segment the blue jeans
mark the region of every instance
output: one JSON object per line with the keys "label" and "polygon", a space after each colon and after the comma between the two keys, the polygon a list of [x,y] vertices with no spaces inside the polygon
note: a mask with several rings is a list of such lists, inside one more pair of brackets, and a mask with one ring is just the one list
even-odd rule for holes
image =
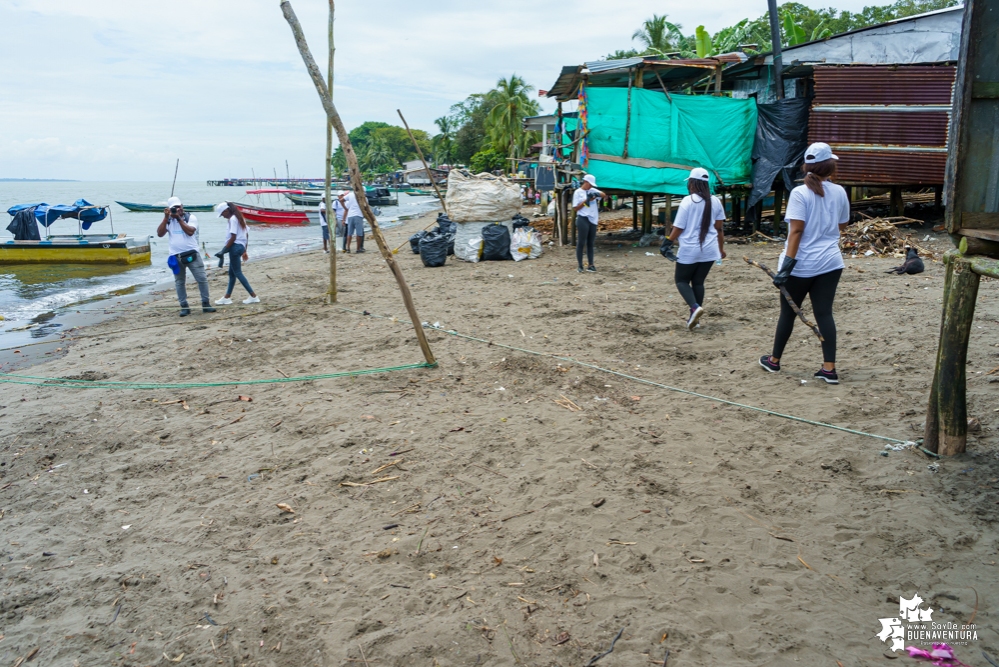
{"label": "blue jeans", "polygon": [[229,281],[226,295],[231,295],[237,279],[250,295],[254,292],[242,271],[241,266],[242,256],[245,251],[245,247],[241,244],[233,244],[229,249]]}

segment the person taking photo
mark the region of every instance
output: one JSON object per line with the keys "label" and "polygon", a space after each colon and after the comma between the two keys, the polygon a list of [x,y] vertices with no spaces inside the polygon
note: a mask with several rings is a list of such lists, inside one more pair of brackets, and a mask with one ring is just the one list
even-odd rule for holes
{"label": "person taking photo", "polygon": [[578,267],[578,272],[583,273],[583,253],[585,247],[587,256],[588,265],[584,271],[591,272],[597,272],[594,263],[594,249],[599,217],[599,206],[601,201],[607,198],[606,194],[596,189],[596,178],[589,174],[584,176],[580,187],[573,192],[572,208],[576,213],[576,225],[577,235],[576,252]]}
{"label": "person taking photo", "polygon": [[191,312],[187,299],[186,282],[186,271],[190,270],[198,285],[203,313],[217,312],[215,308],[211,306],[208,283],[204,263],[199,250],[197,218],[192,214],[185,212],[181,200],[177,197],[171,197],[167,203],[162,220],[157,229],[157,236],[162,237],[169,234],[168,240],[169,252],[168,263],[175,275],[175,287],[181,309],[179,315],[186,318]]}

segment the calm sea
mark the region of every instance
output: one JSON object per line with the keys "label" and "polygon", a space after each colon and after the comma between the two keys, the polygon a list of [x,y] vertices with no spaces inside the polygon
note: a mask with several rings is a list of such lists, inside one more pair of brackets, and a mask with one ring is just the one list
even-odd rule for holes
{"label": "calm sea", "polygon": [[[5,211],[14,204],[41,202],[50,204],[71,203],[82,197],[93,204],[111,204],[111,218],[94,224],[89,231],[99,233],[113,231],[140,238],[152,235],[152,264],[134,267],[71,265],[30,265],[0,266],[0,334],[22,327],[60,309],[172,280],[172,274],[166,264],[167,242],[154,236],[163,213],[133,213],[113,202],[164,203],[170,193],[171,182],[0,182],[0,210],[5,221],[0,227],[0,241],[12,238],[6,227],[10,220]],[[321,247],[321,232],[318,225],[286,227],[253,225],[250,231],[250,260]],[[289,201],[280,195],[246,195],[246,188],[208,186],[203,182],[178,182],[175,193],[186,204],[215,204],[222,201],[233,201],[289,209]],[[381,207],[380,222],[384,228],[400,224],[402,220],[437,207],[435,198],[399,194],[399,206]],[[197,213],[200,239],[212,253],[221,248],[225,240],[225,221],[209,213]],[[76,234],[77,222],[67,220],[53,223],[52,234]]]}

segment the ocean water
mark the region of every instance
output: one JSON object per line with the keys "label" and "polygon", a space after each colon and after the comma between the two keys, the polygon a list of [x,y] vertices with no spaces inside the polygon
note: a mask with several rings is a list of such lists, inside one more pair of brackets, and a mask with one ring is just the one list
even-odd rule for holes
{"label": "ocean water", "polygon": [[[91,265],[26,265],[0,266],[0,334],[45,320],[60,309],[150,287],[163,282],[172,283],[172,274],[167,265],[167,240],[155,237],[155,230],[163,216],[161,212],[133,213],[113,202],[164,203],[170,193],[171,182],[9,182],[0,182],[0,215],[6,222],[0,226],[0,242],[12,238],[5,225],[11,220],[5,211],[15,204],[41,202],[50,204],[69,203],[82,198],[94,204],[111,204],[111,218],[94,224],[89,232],[98,233],[122,232],[138,238],[151,236],[152,264],[132,267]],[[250,225],[250,264],[257,259],[321,247],[321,231],[318,225],[288,226]],[[215,204],[225,200],[278,208],[290,208],[290,202],[281,195],[246,195],[247,188],[207,186],[204,182],[177,182],[175,193],[186,204]],[[381,207],[380,223],[386,229],[439,206],[435,198],[399,194],[399,206]],[[208,213],[193,213],[199,220],[199,238],[213,254],[225,244],[226,221]],[[56,221],[51,228],[54,234],[77,234],[77,221]],[[42,333],[46,327],[36,327],[35,336]]]}

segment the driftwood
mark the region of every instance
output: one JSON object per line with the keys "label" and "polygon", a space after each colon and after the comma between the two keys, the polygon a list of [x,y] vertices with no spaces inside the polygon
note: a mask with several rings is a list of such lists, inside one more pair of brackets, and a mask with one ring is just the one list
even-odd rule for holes
{"label": "driftwood", "polygon": [[[780,290],[786,301],[801,321],[807,326],[811,328],[820,341],[824,342],[824,338],[816,324],[809,321],[798,306],[794,302],[790,295],[784,286],[780,286]],[[775,274],[766,266],[758,262],[747,257],[743,257],[744,261],[763,270],[769,277],[774,278]]]}
{"label": "driftwood", "polygon": [[[325,190],[326,216],[330,239],[329,266],[329,297],[331,303],[337,303],[336,228],[336,218],[335,207],[332,206],[331,193],[332,168],[331,161],[333,149],[332,144],[333,126],[327,117],[326,130]],[[335,47],[334,42],[334,24],[335,0],[329,0],[328,44],[329,48],[327,80],[327,87],[331,100],[333,93],[333,80]]]}
{"label": "driftwood", "polygon": [[350,175],[352,187],[362,212],[371,227],[373,236],[385,261],[397,281],[404,303],[412,322],[418,342],[428,364],[433,365],[437,363],[431,350],[413,301],[410,290],[392,253],[387,246],[375,216],[367,200],[357,156],[338,112],[333,102],[326,84],[309,48],[300,23],[289,1],[281,0],[281,10],[292,31],[298,49],[323,105],[329,121],[333,126],[345,155]]}

